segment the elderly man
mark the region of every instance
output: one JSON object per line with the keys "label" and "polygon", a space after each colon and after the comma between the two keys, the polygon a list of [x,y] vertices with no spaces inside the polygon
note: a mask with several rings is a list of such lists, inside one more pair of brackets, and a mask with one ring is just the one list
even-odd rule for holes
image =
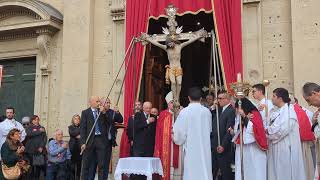
{"label": "elderly man", "polygon": [[133,140],[133,155],[139,157],[153,157],[155,138],[155,118],[151,116],[150,115],[152,106],[151,102],[144,102],[143,106],[143,110],[144,111],[135,113],[134,120],[134,127],[133,132],[134,130],[135,137]]}
{"label": "elderly man", "polygon": [[[83,163],[82,167],[81,177],[86,180],[90,176],[89,171],[90,167],[92,167],[92,159],[97,156],[99,170],[98,175],[98,180],[103,180],[108,179],[108,175],[107,150],[111,145],[110,141],[108,141],[108,130],[110,126],[106,114],[106,109],[100,105],[100,99],[96,96],[92,96],[89,100],[90,107],[82,111],[80,125],[80,135],[81,151],[83,152],[82,163]],[[91,134],[90,133],[93,127],[93,130]],[[100,112],[103,114],[99,116]],[[97,121],[95,125],[93,124]]]}
{"label": "elderly man", "polygon": [[63,139],[63,131],[61,130],[56,130],[55,133],[55,138],[49,142],[48,147],[48,160],[47,169],[46,180],[55,180],[57,179],[62,180],[66,180],[68,179],[67,174],[67,160],[71,160],[71,154],[69,148],[68,143],[64,142]]}
{"label": "elderly man", "polygon": [[[116,139],[117,130],[115,126],[115,123],[123,123],[123,117],[119,111],[119,109],[118,107],[114,107],[114,109],[111,109],[111,102],[109,98],[105,99],[106,98],[101,98],[100,103],[105,106],[103,107],[106,109],[106,113],[105,113],[107,120],[108,118],[107,124],[109,125],[108,128],[108,134],[107,136],[109,143],[112,145],[107,147],[107,152],[106,150],[107,156],[107,165],[109,168],[111,159],[112,151],[112,147],[113,147],[117,146]],[[92,160],[93,164],[94,165],[90,166],[89,174],[89,179],[94,179],[96,172],[96,168],[98,163],[96,158],[95,156]]]}
{"label": "elderly man", "polygon": [[[320,133],[320,129],[319,125],[320,121],[319,117],[320,107],[320,87],[318,84],[310,82],[309,82],[305,84],[304,85],[302,89],[303,91],[303,96],[304,98],[310,106],[313,106],[319,109],[314,113],[312,120],[313,125],[312,128],[314,131],[315,135],[317,139],[316,143],[317,161],[317,167],[319,173],[320,165],[319,167],[320,161],[320,145],[319,141]],[[320,178],[320,173],[319,176]]]}

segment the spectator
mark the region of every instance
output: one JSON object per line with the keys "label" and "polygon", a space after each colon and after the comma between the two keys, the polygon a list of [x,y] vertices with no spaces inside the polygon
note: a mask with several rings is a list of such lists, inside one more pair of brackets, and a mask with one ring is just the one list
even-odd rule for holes
{"label": "spectator", "polygon": [[[22,175],[19,176],[24,179],[23,175],[24,176],[28,170],[28,163],[24,158],[23,156],[25,148],[20,141],[21,141],[21,137],[20,132],[19,130],[14,128],[10,130],[6,138],[6,139],[1,148],[2,161],[3,165],[4,165],[10,168],[15,166],[18,165],[22,172]],[[0,172],[0,180],[5,179],[4,175],[1,167]]]}
{"label": "spectator", "polygon": [[67,174],[67,161],[71,159],[71,156],[69,148],[67,143],[63,141],[63,134],[62,130],[56,130],[55,135],[55,139],[51,140],[48,145],[48,160],[47,167],[46,180],[68,180]]}
{"label": "spectator", "polygon": [[37,115],[33,115],[31,118],[31,122],[29,126],[26,129],[27,137],[28,141],[26,143],[25,147],[26,147],[25,151],[30,163],[32,166],[31,174],[31,178],[35,180],[39,179],[41,170],[45,171],[46,166],[45,165],[45,154],[44,154],[47,141],[47,135],[44,127],[39,124],[40,120],[40,119]]}
{"label": "spectator", "polygon": [[70,138],[69,143],[71,155],[72,170],[72,174],[73,178],[70,179],[78,179],[80,178],[81,166],[81,162],[82,158],[80,154],[81,149],[80,146],[80,116],[77,114],[72,117],[72,124],[68,127],[69,131]]}
{"label": "spectator", "polygon": [[[25,130],[20,122],[16,121],[14,118],[15,113],[15,109],[12,107],[7,107],[6,110],[6,117],[7,117],[4,121],[0,123],[0,149],[2,145],[6,140],[7,136],[10,130],[16,128],[14,129],[18,129],[20,133],[20,140],[21,142],[25,139],[26,135]],[[1,161],[1,157],[0,159]]]}
{"label": "spectator", "polygon": [[26,116],[22,118],[21,122],[24,128],[26,129],[30,124],[30,117],[29,117]]}

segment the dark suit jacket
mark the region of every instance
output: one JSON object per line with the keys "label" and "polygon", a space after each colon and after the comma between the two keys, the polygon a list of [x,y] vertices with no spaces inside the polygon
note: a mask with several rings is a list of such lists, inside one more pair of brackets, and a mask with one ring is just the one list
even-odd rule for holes
{"label": "dark suit jacket", "polygon": [[[231,106],[233,105],[229,105],[224,111],[222,114],[222,108],[219,108],[219,127],[220,141],[221,145],[224,149],[225,154],[226,153],[230,151],[232,146],[232,136],[228,131],[229,127],[233,128],[234,127],[235,119],[235,109]],[[218,140],[217,120],[216,117],[216,110],[215,110],[213,111],[212,112],[212,120],[213,118],[212,124],[211,143],[211,145],[213,152],[217,152]]]}
{"label": "dark suit jacket", "polygon": [[155,140],[155,136],[156,124],[155,122],[148,124],[147,124],[146,120],[147,120],[143,112],[137,112],[134,117],[133,128],[134,135],[133,138],[133,151],[135,156],[141,156],[152,157],[153,155]]}
{"label": "dark suit jacket", "polygon": [[[80,128],[80,145],[85,144],[86,140],[89,135],[91,129],[92,129],[94,122],[94,117],[91,108],[89,108],[87,109],[82,111],[81,115]],[[98,119],[97,122],[98,123],[102,138],[103,136],[105,141],[104,145],[105,144],[107,145],[109,144],[107,140],[108,138],[108,128],[110,125],[106,115],[101,114]],[[93,129],[93,131],[90,137],[88,142],[87,147],[93,144],[93,138],[95,135],[95,129]]]}
{"label": "dark suit jacket", "polygon": [[110,120],[111,129],[110,130],[111,136],[111,140],[112,146],[117,146],[116,139],[117,130],[115,126],[115,122],[118,123],[123,123],[123,115],[122,117],[121,113],[115,113],[114,110],[110,109],[106,112],[107,119]]}
{"label": "dark suit jacket", "polygon": [[133,116],[131,116],[130,118],[129,116],[127,128],[127,132],[126,132],[129,142],[132,141],[133,141],[133,135],[134,137],[133,128],[133,124],[134,120],[133,122]]}

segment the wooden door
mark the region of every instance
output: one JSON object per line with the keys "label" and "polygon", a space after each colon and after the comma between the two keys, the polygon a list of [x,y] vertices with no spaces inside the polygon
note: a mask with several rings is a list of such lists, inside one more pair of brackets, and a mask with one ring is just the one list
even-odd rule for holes
{"label": "wooden door", "polygon": [[34,111],[34,103],[35,83],[36,57],[28,57],[30,58],[25,58],[6,60],[1,60],[0,65],[3,65],[3,77],[2,86],[0,89],[0,114],[5,114],[5,108],[8,106],[13,106],[16,111],[15,116],[16,120],[21,121],[22,117],[29,116],[33,115]]}

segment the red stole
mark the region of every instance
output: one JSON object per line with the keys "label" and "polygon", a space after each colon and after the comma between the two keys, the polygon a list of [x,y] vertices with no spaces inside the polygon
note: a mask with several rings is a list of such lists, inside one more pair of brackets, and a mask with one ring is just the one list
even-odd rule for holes
{"label": "red stole", "polygon": [[315,139],[315,137],[311,129],[311,125],[308,117],[306,113],[298,104],[294,104],[294,109],[297,115],[298,122],[299,126],[299,130],[300,136],[301,141],[314,141]]}
{"label": "red stole", "polygon": [[[170,180],[170,172],[171,154],[171,150],[172,136],[171,131],[172,133],[172,114],[167,110],[165,110],[161,112],[157,121],[155,145],[154,153],[154,157],[159,157],[161,160],[163,168],[163,171],[164,177],[161,179],[166,180]],[[175,144],[173,144],[173,166],[174,168],[178,168],[179,160],[179,146]]]}
{"label": "red stole", "polygon": [[[253,129],[254,135],[256,142],[256,143],[261,150],[266,151],[268,148],[268,144],[267,139],[264,128],[263,123],[263,121],[261,115],[258,111],[253,111],[252,114],[253,114],[253,118],[250,120],[253,124]],[[235,142],[236,144],[240,144],[240,135]]]}

